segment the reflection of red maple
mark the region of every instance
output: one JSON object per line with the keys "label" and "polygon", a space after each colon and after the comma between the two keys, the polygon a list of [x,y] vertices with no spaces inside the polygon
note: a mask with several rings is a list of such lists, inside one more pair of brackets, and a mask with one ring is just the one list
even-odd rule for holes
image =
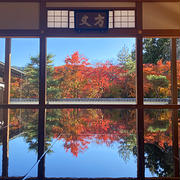
{"label": "reflection of red maple", "polygon": [[[61,115],[62,113],[62,117],[60,121],[62,124],[63,122],[63,131],[61,128],[54,126],[52,130],[53,130],[54,134],[54,138],[58,137],[60,133],[63,133],[59,140],[63,140],[64,142],[64,147],[66,151],[70,150],[73,154],[73,155],[78,156],[78,153],[84,151],[88,148],[88,144],[93,141],[99,144],[106,143],[104,144],[109,145],[113,143],[114,141],[118,141],[129,134],[135,134],[135,129],[130,129],[132,128],[127,129],[125,125],[121,122],[125,122],[123,120],[119,122],[113,122],[111,119],[111,114],[104,116],[102,110],[87,110],[73,109],[69,109],[67,110],[62,110]],[[135,121],[135,119],[132,120]]]}
{"label": "reflection of red maple", "polygon": [[[117,120],[113,120],[113,113],[104,114],[103,110],[83,110],[78,109],[78,110],[69,109],[67,110],[62,110],[62,117],[60,121],[63,124],[63,128],[61,128],[54,126],[52,130],[54,133],[54,138],[57,138],[61,132],[63,132],[62,136],[58,139],[64,141],[64,147],[66,151],[70,151],[74,156],[78,156],[78,154],[85,151],[90,143],[95,142],[98,144],[105,144],[109,147],[112,143],[117,142],[119,143],[130,140],[128,143],[133,143],[130,138],[133,136],[136,137],[136,120],[135,111],[129,111],[128,115],[126,114],[122,117]],[[171,124],[169,119],[171,119],[171,112],[163,112],[158,114],[160,118],[156,119],[149,117],[149,115],[145,113],[145,143],[155,143],[164,148],[165,143],[168,147],[172,145],[172,136]],[[156,127],[152,124],[156,121],[162,121],[163,124],[165,120],[169,120],[168,126],[166,129],[162,129],[158,126]],[[149,128],[153,126],[154,130],[153,133]],[[136,146],[136,143],[133,145]]]}
{"label": "reflection of red maple", "polygon": [[[116,110],[111,112],[110,110],[90,109],[63,109],[59,110],[60,118],[46,123],[48,132],[46,134],[52,134],[54,138],[57,138],[63,142],[64,142],[64,147],[66,151],[70,151],[73,155],[77,157],[79,153],[82,153],[87,150],[90,143],[105,144],[109,146],[114,143],[121,143],[120,144],[125,142],[134,146],[136,146],[136,140],[134,142],[133,139],[136,139],[136,111],[134,110]],[[172,138],[171,111],[156,112],[155,116],[151,118],[152,114],[145,111],[145,143],[152,143],[157,145],[163,148],[168,145],[168,146],[172,146]],[[26,112],[27,116],[31,119],[22,119],[20,122],[19,118],[20,110],[11,110],[10,132],[15,132],[20,129],[27,125],[28,121],[32,122],[32,118],[33,120],[37,116],[36,111],[32,111]],[[30,132],[33,132],[33,129],[29,128]],[[48,125],[49,123],[52,125]],[[38,132],[34,132],[35,134]],[[51,123],[54,122],[54,124]],[[163,125],[166,124],[166,126]]]}
{"label": "reflection of red maple", "polygon": [[[171,117],[172,115],[172,111],[169,111],[165,112],[159,113],[157,118],[153,118],[149,117],[149,114],[145,113],[145,143],[156,143],[163,148],[165,144],[169,146],[172,146],[172,121]],[[160,125],[156,127],[152,124],[158,121],[162,124],[165,124],[165,120],[167,124],[168,122],[168,127],[164,128],[159,127]],[[154,129],[152,128],[150,129],[153,125]]]}

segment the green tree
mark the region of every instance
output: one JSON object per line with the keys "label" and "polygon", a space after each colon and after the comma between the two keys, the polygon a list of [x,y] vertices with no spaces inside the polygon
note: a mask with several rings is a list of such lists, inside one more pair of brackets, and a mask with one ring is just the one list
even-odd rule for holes
{"label": "green tree", "polygon": [[127,63],[125,62],[128,62],[131,58],[129,51],[129,49],[124,45],[120,51],[119,52],[117,56],[119,58],[117,59],[119,63],[119,65],[123,65]]}
{"label": "green tree", "polygon": [[155,143],[153,144],[149,143],[145,143],[144,147],[145,157],[145,167],[149,169],[152,174],[155,174],[159,176],[157,177],[173,177],[173,157],[172,159],[173,155],[172,147],[167,145],[165,145],[164,149],[159,146]]}
{"label": "green tree", "polygon": [[157,75],[149,75],[148,74],[147,79],[151,85],[150,90],[148,94],[146,94],[147,97],[160,98],[167,97],[167,94],[164,93],[163,88],[168,88],[169,83],[166,77],[167,76]]}
{"label": "green tree", "polygon": [[146,63],[152,63],[156,64],[158,60],[163,59],[163,61],[164,61],[170,60],[170,39],[160,38],[145,38],[143,42],[143,62]]}
{"label": "green tree", "polygon": [[[22,120],[21,118],[23,132],[23,136],[26,142],[29,146],[29,150],[34,150],[32,151],[38,152],[38,111],[36,110],[22,110],[21,115]],[[58,111],[55,109],[51,110],[48,110],[47,113],[46,124],[46,128],[45,147],[45,151],[50,147],[52,142],[52,138],[54,137],[54,134],[52,130],[55,126],[61,127],[62,126],[60,122],[61,115],[61,111],[62,110]],[[20,110],[13,110],[15,111],[15,115],[17,115],[21,112],[17,112]],[[51,148],[48,152],[48,153],[52,152]]]}
{"label": "green tree", "polygon": [[127,47],[125,46],[123,46],[121,50],[119,52],[117,56],[117,60],[118,60],[120,66],[123,66],[124,70],[127,70],[127,74],[135,73],[136,69],[136,63],[135,58],[132,53],[129,53],[129,51]]}
{"label": "green tree", "polygon": [[[39,88],[39,56],[35,57],[32,57],[30,58],[31,62],[24,68],[25,74],[25,81],[23,84],[23,97],[28,98],[38,98]],[[54,77],[54,73],[53,59],[51,59],[55,56],[51,55],[49,55],[48,54],[46,64],[47,62],[47,96],[50,100],[52,98],[56,98],[60,97],[60,90],[56,87],[58,87],[58,82]]]}
{"label": "green tree", "polygon": [[116,93],[116,97],[121,97],[128,98],[126,97],[132,98],[130,97],[135,97],[135,90],[136,66],[136,62],[134,58],[133,60],[132,54],[131,54],[126,46],[123,46],[123,47],[119,52],[117,56],[117,59],[119,63],[120,68],[122,68],[125,72],[124,81],[122,85],[122,83],[118,85],[113,86],[111,92],[112,90],[112,95],[115,95]]}
{"label": "green tree", "polygon": [[[151,63],[156,64],[158,60],[163,59],[161,60],[166,61],[170,60],[170,49],[171,43],[170,39],[162,38],[145,38],[143,41],[143,62],[146,63]],[[135,47],[134,49],[131,53],[131,56],[134,61],[136,59],[136,55]],[[179,44],[180,46],[180,41],[178,39],[177,44]],[[178,48],[178,53],[180,56],[180,51]]]}
{"label": "green tree", "polygon": [[26,98],[38,98],[39,86],[39,57],[31,57],[30,60],[31,62],[24,68],[25,76],[25,82],[23,84],[23,97]]}
{"label": "green tree", "polygon": [[180,60],[180,39],[177,39],[177,59]]}
{"label": "green tree", "polygon": [[54,77],[55,75],[54,67],[53,62],[53,58],[54,56],[50,54],[47,57],[47,97],[49,100],[52,99],[56,99],[60,98],[61,94],[61,90],[58,85],[59,85],[59,81]]}

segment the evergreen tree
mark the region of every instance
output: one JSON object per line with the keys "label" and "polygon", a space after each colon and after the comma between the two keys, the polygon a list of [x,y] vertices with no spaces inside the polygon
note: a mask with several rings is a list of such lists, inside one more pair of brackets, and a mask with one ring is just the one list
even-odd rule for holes
{"label": "evergreen tree", "polygon": [[24,68],[25,76],[25,82],[23,84],[23,97],[26,98],[38,98],[39,94],[38,96],[39,90],[39,57],[32,57],[30,58],[31,62]]}
{"label": "evergreen tree", "polygon": [[148,39],[144,39],[143,44],[143,62],[146,63],[151,63],[156,64],[158,60],[162,59],[164,61],[170,60],[170,39],[158,38],[146,38]]}
{"label": "evergreen tree", "polygon": [[47,57],[47,99],[55,99],[60,98],[61,92],[61,90],[59,88],[59,82],[55,77],[54,79],[55,74],[53,62],[53,59],[52,59],[54,56],[50,54]]}
{"label": "evergreen tree", "polygon": [[[146,38],[148,39],[144,39],[143,44],[143,63],[151,63],[156,64],[158,60],[162,59],[163,61],[163,62],[171,60],[171,39],[159,38]],[[177,39],[177,59],[180,59],[180,39]],[[135,46],[134,49],[131,53],[131,58],[134,60],[136,60],[136,55]]]}
{"label": "evergreen tree", "polygon": [[130,59],[131,59],[129,52],[129,49],[124,45],[120,51],[119,52],[117,56],[118,58],[119,65],[123,65],[127,63],[126,62]]}
{"label": "evergreen tree", "polygon": [[[23,97],[28,98],[38,98],[39,88],[39,56],[35,57],[31,57],[31,62],[26,66],[24,70],[25,72],[25,77],[26,75],[25,81],[23,85]],[[47,58],[47,96],[49,99],[56,98],[60,97],[60,90],[56,87],[58,87],[58,82],[54,77],[54,72],[53,59],[52,61],[53,55],[48,55]]]}
{"label": "evergreen tree", "polygon": [[[158,60],[163,59],[161,60],[166,61],[171,60],[171,39],[157,38],[147,38],[149,39],[144,39],[143,44],[143,63],[151,63],[156,64]],[[180,39],[177,39],[177,58],[179,61],[180,57]],[[135,47],[134,49],[131,53],[131,58],[134,60],[136,60],[136,54]]]}

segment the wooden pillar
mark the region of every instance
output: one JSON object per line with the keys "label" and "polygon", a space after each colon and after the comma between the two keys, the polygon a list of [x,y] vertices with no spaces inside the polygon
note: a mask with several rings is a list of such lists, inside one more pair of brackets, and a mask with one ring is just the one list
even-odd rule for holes
{"label": "wooden pillar", "polygon": [[142,37],[137,37],[136,42],[136,56],[137,72],[136,89],[137,87],[136,91],[137,95],[136,94],[138,108],[137,111],[137,149],[137,175],[138,179],[144,179],[144,111],[142,107],[143,107],[143,67],[142,48]]}
{"label": "wooden pillar", "polygon": [[[174,175],[175,177],[179,177],[179,162],[178,139],[178,110],[176,109],[175,108],[172,112],[172,130],[173,140],[172,138],[173,144],[173,151],[174,169]],[[176,54],[176,39],[174,38],[175,39],[171,39],[171,89],[172,99],[171,103],[177,105],[178,103],[177,99],[178,99],[177,81],[177,71]]]}
{"label": "wooden pillar", "polygon": [[[39,110],[39,114],[38,133],[38,160],[42,156],[45,150],[45,139],[46,125],[45,127],[46,121],[46,112],[45,108],[46,98],[46,39],[45,37],[41,37],[40,40],[40,64],[39,69],[40,67],[39,80],[39,103],[40,107]],[[38,177],[41,179],[43,179],[45,175],[45,157],[43,157],[40,162],[38,168]]]}
{"label": "wooden pillar", "polygon": [[[46,101],[46,59],[47,45],[45,33],[46,27],[46,1],[44,0],[40,0],[40,28],[41,32],[40,41],[40,54],[39,73],[39,106],[40,104],[39,113],[38,132],[38,160],[41,158],[45,151],[45,143],[46,123],[46,111],[45,107]],[[41,180],[45,178],[45,155],[41,160],[38,165],[38,178]]]}
{"label": "wooden pillar", "polygon": [[[4,127],[6,128],[3,128],[3,155],[2,172],[2,176],[4,177],[8,177],[8,170],[9,152],[9,109],[4,109],[3,111],[3,115]],[[9,38],[7,38],[5,44],[5,62],[4,77],[5,87],[4,92],[4,96],[3,103],[5,104],[9,104],[10,102],[10,86],[11,68],[10,66],[11,62],[11,39]]]}
{"label": "wooden pillar", "polygon": [[143,107],[144,101],[144,95],[143,88],[144,90],[143,83],[143,45],[142,26],[142,2],[138,1],[140,2],[136,2],[137,13],[136,17],[137,16],[136,26],[138,31],[138,34],[136,38],[136,93],[137,111],[137,155],[137,178],[140,180],[144,180],[145,174],[145,169],[144,164],[145,166],[144,155],[144,111]]}

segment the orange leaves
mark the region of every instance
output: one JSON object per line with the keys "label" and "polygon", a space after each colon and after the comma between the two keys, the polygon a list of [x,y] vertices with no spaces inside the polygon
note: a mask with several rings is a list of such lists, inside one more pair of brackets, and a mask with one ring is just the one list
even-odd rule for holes
{"label": "orange leaves", "polygon": [[104,63],[97,63],[93,65],[88,62],[88,59],[80,55],[79,56],[79,52],[75,52],[75,53],[65,59],[65,63],[67,63],[63,66],[55,67],[55,74],[54,78],[59,80],[59,88],[61,89],[62,93],[62,98],[98,98],[102,97],[108,92],[109,92],[110,87],[111,87],[117,84],[124,84],[125,80],[125,75],[127,71],[117,65],[112,65],[108,60]]}
{"label": "orange leaves", "polygon": [[180,90],[180,60],[177,60],[177,72],[178,76],[177,74],[177,81],[178,87]]}
{"label": "orange leaves", "polygon": [[24,79],[22,79],[18,77],[13,77],[12,75],[11,80],[11,95],[10,93],[11,97],[16,98],[21,98],[20,95],[21,97],[21,93],[22,89],[21,89],[24,82]]}
{"label": "orange leaves", "polygon": [[77,51],[75,52],[70,56],[72,57],[67,56],[67,58],[65,60],[66,65],[73,65],[75,66],[78,65],[76,66],[80,65],[87,66],[91,64],[89,62],[88,64],[88,59],[78,54],[80,53]]}
{"label": "orange leaves", "polygon": [[80,53],[78,52],[73,53],[70,58],[69,56],[65,59],[65,63],[67,63],[63,66],[55,67],[55,78],[58,78],[60,81],[59,88],[61,89],[63,98],[79,98],[83,96],[83,90],[86,85],[87,79],[87,75],[88,67],[90,64],[89,62],[88,64],[88,59],[78,54]]}
{"label": "orange leaves", "polygon": [[152,98],[166,97],[170,96],[171,80],[171,63],[170,61],[166,61],[164,64],[161,59],[156,63],[158,64],[145,64],[143,65],[144,83],[144,89],[145,97],[154,97]]}
{"label": "orange leaves", "polygon": [[[76,52],[69,56],[65,59],[65,65],[54,68],[55,72],[54,78],[59,80],[59,88],[62,92],[61,97],[64,98],[100,98],[105,97],[118,98],[123,97],[121,98],[135,97],[135,81],[136,75],[135,70],[129,69],[124,66],[114,65],[107,61],[104,63],[97,63],[93,65],[88,62],[88,59],[79,54],[79,52]],[[144,89],[145,97],[165,97],[169,96],[170,92],[171,85],[170,81],[171,77],[171,73],[170,68],[171,64],[168,60],[164,63],[160,60],[155,64],[143,64],[144,82]],[[148,77],[150,75],[159,76],[159,79],[155,80],[149,80]],[[163,86],[156,86],[161,79]],[[165,87],[165,85],[168,81],[168,87]]]}

